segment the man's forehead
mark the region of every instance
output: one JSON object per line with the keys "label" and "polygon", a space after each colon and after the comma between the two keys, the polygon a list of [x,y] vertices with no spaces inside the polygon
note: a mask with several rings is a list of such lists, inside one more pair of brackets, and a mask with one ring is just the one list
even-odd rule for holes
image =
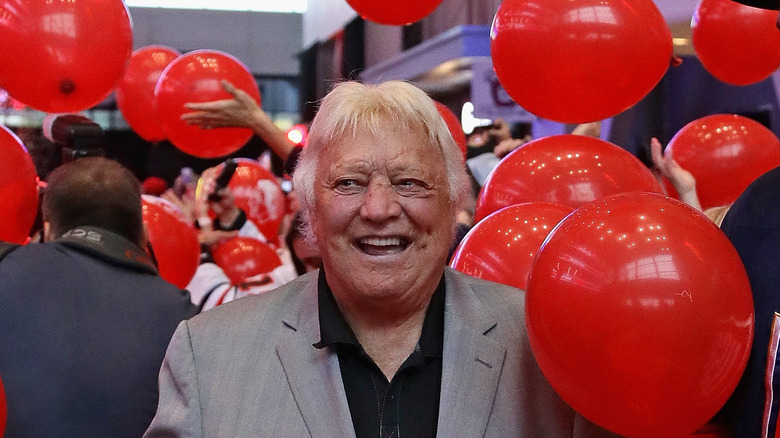
{"label": "man's forehead", "polygon": [[320,164],[324,165],[333,170],[347,170],[368,172],[383,169],[390,171],[399,171],[407,169],[418,169],[433,173],[439,171],[444,172],[443,158],[438,157],[435,152],[413,147],[393,148],[387,148],[382,145],[374,145],[374,150],[367,150],[344,148],[340,150],[334,150],[324,155]]}

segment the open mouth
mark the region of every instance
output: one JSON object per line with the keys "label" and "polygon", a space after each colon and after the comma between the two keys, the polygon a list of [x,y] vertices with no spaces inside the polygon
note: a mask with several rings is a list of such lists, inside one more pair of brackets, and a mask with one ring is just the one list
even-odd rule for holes
{"label": "open mouth", "polygon": [[409,242],[407,239],[400,237],[366,237],[359,240],[357,244],[358,248],[365,253],[371,255],[387,255],[399,253],[405,250],[409,246]]}

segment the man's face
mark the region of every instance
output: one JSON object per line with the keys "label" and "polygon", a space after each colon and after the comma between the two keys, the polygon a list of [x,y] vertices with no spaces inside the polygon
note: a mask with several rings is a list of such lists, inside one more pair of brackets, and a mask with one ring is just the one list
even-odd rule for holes
{"label": "man's face", "polygon": [[449,199],[449,189],[442,155],[423,133],[395,129],[390,123],[382,134],[361,133],[354,139],[341,139],[325,150],[318,167],[315,183],[315,204],[311,216],[312,227],[320,247],[329,284],[338,300],[372,300],[376,303],[397,303],[401,300],[419,298],[433,292],[441,277],[453,236],[455,209]]}

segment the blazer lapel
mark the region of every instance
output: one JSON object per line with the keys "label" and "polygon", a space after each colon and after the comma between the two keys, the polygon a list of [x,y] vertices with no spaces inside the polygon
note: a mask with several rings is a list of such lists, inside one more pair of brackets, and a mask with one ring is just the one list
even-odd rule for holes
{"label": "blazer lapel", "polygon": [[464,437],[483,436],[491,411],[506,353],[506,347],[485,335],[496,325],[496,318],[480,303],[467,283],[461,279],[459,274],[447,268],[446,277],[446,296],[444,342],[441,396],[438,429],[438,436],[460,436]]}
{"label": "blazer lapel", "polygon": [[354,431],[336,353],[326,349],[317,349],[312,345],[320,340],[317,298],[317,275],[312,275],[303,294],[299,296],[299,301],[283,318],[287,331],[281,338],[275,350],[283,367],[299,409],[312,437],[355,437]]}

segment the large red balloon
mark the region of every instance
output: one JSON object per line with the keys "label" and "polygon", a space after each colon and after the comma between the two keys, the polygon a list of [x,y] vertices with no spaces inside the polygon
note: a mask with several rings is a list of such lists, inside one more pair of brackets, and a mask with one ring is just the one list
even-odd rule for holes
{"label": "large red balloon", "polygon": [[236,58],[224,52],[209,50],[196,50],[177,57],[161,74],[155,89],[155,104],[162,128],[168,140],[181,150],[191,155],[202,158],[214,158],[230,154],[245,145],[252,135],[252,131],[247,128],[226,127],[211,129],[205,129],[187,124],[181,120],[181,114],[191,111],[183,107],[186,102],[203,102],[233,98],[222,88],[221,81],[226,80],[246,92],[259,103],[261,98],[257,84],[250,70]]}
{"label": "large red balloon", "polygon": [[221,267],[233,285],[240,285],[250,278],[262,274],[269,273],[281,265],[281,260],[271,247],[257,239],[239,236],[217,244],[212,250],[212,255],[216,264]]}
{"label": "large red balloon", "polygon": [[467,155],[467,140],[460,121],[454,112],[442,103],[435,101],[436,107],[446,123],[448,128],[456,143],[460,147],[465,162]]}
{"label": "large red balloon", "polygon": [[235,199],[236,205],[244,211],[247,216],[258,228],[270,242],[276,242],[278,230],[286,212],[286,201],[284,193],[276,177],[255,160],[241,158],[236,160],[239,164],[228,185]]}
{"label": "large red balloon", "polygon": [[185,218],[175,205],[161,198],[143,194],[143,220],[148,232],[149,238],[154,255],[158,263],[159,272],[161,277],[180,288],[185,288],[193,277],[200,261],[200,247],[196,230]]}
{"label": "large red balloon", "polygon": [[622,436],[637,437],[685,436],[701,427],[721,408],[739,382],[753,341],[754,313],[749,280],[738,254],[723,233],[704,215],[676,200],[653,193],[626,193],[598,200],[578,208],[553,230],[532,265],[526,297],[526,321],[531,347],[542,371],[559,395],[585,418]]}
{"label": "large red balloon", "polygon": [[119,83],[132,50],[132,29],[129,14],[123,1],[89,0],[49,1],[0,0],[0,52],[3,56],[0,71],[0,86],[16,99],[36,109],[47,112],[77,112],[91,107],[103,101]]}
{"label": "large red balloon", "polygon": [[138,135],[148,141],[161,141],[165,138],[154,103],[154,93],[157,82],[165,68],[181,54],[174,49],[163,46],[146,46],[133,51],[124,75],[116,90],[116,98],[118,108],[129,125]]}
{"label": "large red balloon", "polygon": [[696,7],[691,24],[693,46],[698,57],[706,70],[721,81],[734,85],[746,85],[758,82],[770,76],[780,65],[780,33],[776,25],[777,11],[762,9],[744,5],[731,0],[700,0]]}
{"label": "large red balloon", "polygon": [[670,28],[652,0],[504,0],[498,8],[491,28],[491,53],[497,77],[511,98],[523,108],[542,118],[567,123],[579,123],[595,121],[614,116],[638,102],[658,83],[669,67],[673,49]]}
{"label": "large red balloon", "polygon": [[516,149],[501,160],[488,177],[482,189],[477,203],[475,220],[480,220],[496,210],[509,205],[535,201],[559,204],[576,208],[583,204],[608,195],[631,191],[645,191],[662,193],[663,189],[650,170],[637,158],[625,150],[611,143],[594,137],[567,134],[546,137],[529,142]]}
{"label": "large red balloon", "polygon": [[546,237],[561,220],[573,211],[571,207],[541,202],[532,202],[505,207],[493,213],[477,223],[465,236],[454,253],[450,266],[459,271],[477,277],[516,287],[525,290],[532,262]]}
{"label": "large red balloon", "polygon": [[425,17],[435,10],[443,0],[347,0],[347,3],[360,15],[366,19],[377,23],[389,25],[405,25],[419,20]]}
{"label": "large red balloon", "polygon": [[691,172],[696,179],[696,189],[703,209],[733,203],[750,183],[765,172],[780,165],[780,141],[774,133],[763,125],[749,118],[731,114],[717,114],[700,118],[686,125],[676,133],[669,143],[664,153],[673,158],[684,168]]}
{"label": "large red balloon", "polygon": [[38,179],[33,162],[22,142],[14,133],[4,126],[0,125],[0,241],[22,244],[26,242],[37,214],[38,204]]}

